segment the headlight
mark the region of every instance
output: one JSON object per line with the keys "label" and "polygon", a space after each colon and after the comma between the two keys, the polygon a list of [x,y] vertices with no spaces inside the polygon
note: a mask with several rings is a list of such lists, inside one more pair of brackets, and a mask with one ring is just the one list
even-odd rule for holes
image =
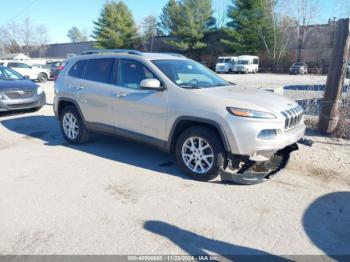
{"label": "headlight", "polygon": [[276,119],[276,117],[274,114],[266,112],[250,110],[248,109],[243,109],[231,107],[227,107],[228,112],[232,114],[233,115],[241,117],[259,118],[264,119]]}
{"label": "headlight", "polygon": [[42,86],[41,88],[40,85],[37,89],[37,95],[41,95],[43,92]]}

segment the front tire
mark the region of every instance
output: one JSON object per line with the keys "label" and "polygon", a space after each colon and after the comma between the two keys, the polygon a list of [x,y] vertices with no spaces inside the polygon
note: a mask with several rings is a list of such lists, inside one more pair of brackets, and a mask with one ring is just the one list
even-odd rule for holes
{"label": "front tire", "polygon": [[60,124],[62,133],[66,141],[71,144],[81,144],[86,143],[89,137],[89,133],[84,124],[80,115],[79,111],[73,106],[69,106],[65,108],[64,108],[60,116]]}
{"label": "front tire", "polygon": [[202,181],[209,181],[215,179],[219,174],[220,169],[223,168],[226,158],[226,154],[220,138],[215,131],[209,128],[201,126],[197,126],[188,129],[183,132],[178,139],[176,145],[176,158],[179,166],[184,173],[195,180]]}

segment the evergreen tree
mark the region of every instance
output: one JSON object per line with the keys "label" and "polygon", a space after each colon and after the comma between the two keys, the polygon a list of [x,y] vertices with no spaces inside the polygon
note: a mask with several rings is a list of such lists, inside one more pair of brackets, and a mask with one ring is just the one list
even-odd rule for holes
{"label": "evergreen tree", "polygon": [[228,16],[231,21],[227,24],[227,28],[225,30],[225,37],[221,42],[234,52],[242,54],[243,53],[256,54],[264,48],[264,43],[268,44],[272,41],[273,35],[273,24],[271,20],[270,0],[234,0],[228,11]]}
{"label": "evergreen tree", "polygon": [[94,22],[95,27],[94,28],[92,37],[97,41],[96,46],[98,48],[104,48],[108,49],[119,48],[134,48],[138,45],[139,38],[133,17],[131,12],[128,8],[126,4],[121,1],[117,2],[111,1],[107,1],[104,6],[97,21]]}
{"label": "evergreen tree", "polygon": [[163,9],[163,11],[160,17],[160,27],[163,31],[163,33],[169,35],[177,37],[178,41],[169,41],[168,43],[174,47],[184,51],[190,51],[204,48],[207,45],[203,41],[205,34],[214,23],[212,15],[213,13],[211,0],[170,0]]}

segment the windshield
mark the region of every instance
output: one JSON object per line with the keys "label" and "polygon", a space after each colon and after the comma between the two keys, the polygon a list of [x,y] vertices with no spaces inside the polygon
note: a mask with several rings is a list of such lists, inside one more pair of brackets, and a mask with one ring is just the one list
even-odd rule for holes
{"label": "windshield", "polygon": [[231,59],[229,58],[224,58],[226,59],[222,58],[220,59],[218,59],[218,63],[230,63],[231,61]]}
{"label": "windshield", "polygon": [[8,68],[2,67],[0,67],[0,80],[23,80],[24,78],[24,77],[20,75],[20,74],[13,70]]}
{"label": "windshield", "polygon": [[173,82],[177,85],[183,88],[205,88],[221,86],[227,86],[231,84],[218,76],[213,72],[204,66],[194,61],[190,60],[153,60],[152,62]]}
{"label": "windshield", "polygon": [[240,65],[248,65],[249,63],[249,61],[247,60],[239,60],[238,63]]}
{"label": "windshield", "polygon": [[295,63],[294,66],[304,66],[304,64],[302,63]]}

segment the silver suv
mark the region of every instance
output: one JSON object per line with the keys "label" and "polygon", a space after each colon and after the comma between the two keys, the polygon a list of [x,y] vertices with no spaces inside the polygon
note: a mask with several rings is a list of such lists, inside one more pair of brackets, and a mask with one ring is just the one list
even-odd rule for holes
{"label": "silver suv", "polygon": [[133,139],[153,145],[164,151],[174,153],[181,169],[192,178],[203,181],[213,180],[223,170],[229,170],[238,174],[246,172],[262,173],[266,176],[276,173],[285,165],[291,151],[296,150],[296,142],[304,136],[305,128],[303,120],[303,111],[297,103],[286,98],[266,91],[248,89],[226,81],[199,63],[177,54],[143,53],[131,50],[100,50],[88,52],[69,60],[56,81],[55,88],[54,111],[60,122],[63,136],[69,143],[78,144],[87,141],[90,132],[107,133]]}

